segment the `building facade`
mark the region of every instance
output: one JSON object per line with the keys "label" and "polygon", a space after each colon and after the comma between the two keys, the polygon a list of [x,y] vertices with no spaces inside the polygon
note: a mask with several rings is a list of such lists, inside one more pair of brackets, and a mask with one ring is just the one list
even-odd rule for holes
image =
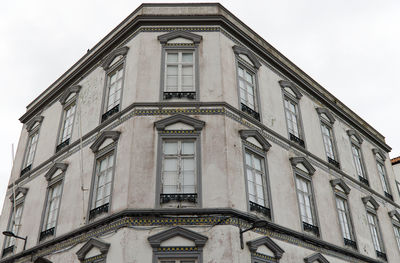
{"label": "building facade", "polygon": [[[388,153],[392,149],[386,144],[383,136],[292,63],[220,4],[143,4],[112,31],[29,105],[26,112],[20,119],[23,126],[0,222],[0,228],[9,232],[2,240],[2,262],[151,262],[156,263],[249,262],[332,262],[398,262],[400,258],[400,201]],[[10,231],[21,238],[10,237]]]}

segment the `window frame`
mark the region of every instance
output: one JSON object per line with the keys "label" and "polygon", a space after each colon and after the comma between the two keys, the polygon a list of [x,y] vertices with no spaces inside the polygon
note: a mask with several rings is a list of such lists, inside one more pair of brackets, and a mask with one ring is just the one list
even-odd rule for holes
{"label": "window frame", "polygon": [[[74,128],[75,118],[78,105],[77,104],[78,100],[78,96],[76,93],[70,100],[66,101],[63,105],[62,113],[61,114],[59,127],[57,135],[57,141],[55,151],[55,153],[59,152],[61,149],[69,145],[71,142],[72,137]],[[73,107],[75,107],[74,112],[72,117],[71,132],[69,138],[62,140],[64,133],[65,124],[67,111]]]}
{"label": "window frame", "polygon": [[[400,214],[396,209],[389,212],[388,213],[389,217],[391,218],[393,229],[394,237],[396,241],[399,250],[400,252]],[[397,230],[397,234],[396,236],[396,232]]]}
{"label": "window frame", "polygon": [[[27,141],[25,145],[24,153],[21,167],[20,174],[21,177],[32,169],[36,154],[40,136],[40,132],[41,124],[44,118],[41,116],[36,116],[26,125],[27,133],[28,131]],[[28,156],[31,146],[31,138],[37,133],[37,137],[35,145],[35,150],[33,151],[32,162],[29,164],[27,164],[28,160]]]}
{"label": "window frame", "polygon": [[399,182],[396,180],[395,179],[396,185],[396,186],[399,197],[400,199],[400,182]]}
{"label": "window frame", "polygon": [[[379,150],[375,148],[375,149],[372,150],[373,153],[375,158],[376,164],[377,173],[380,179],[383,191],[385,196],[393,201],[393,194],[387,173],[387,170],[385,164],[386,156]],[[383,178],[381,176],[382,176],[379,170],[379,166],[381,166],[383,174]],[[384,187],[384,183],[386,184],[386,189],[387,187],[388,192],[385,191]],[[377,155],[379,155],[381,159],[382,160],[379,159]],[[385,182],[382,181],[382,179],[386,180],[385,181]]]}
{"label": "window frame", "polygon": [[[302,119],[302,115],[300,107],[300,102],[302,95],[299,90],[295,87],[293,83],[282,79],[279,83],[281,87],[282,92],[283,114],[284,112],[285,124],[287,129],[287,133],[289,140],[294,142],[302,147],[306,149],[307,144],[306,143],[303,123]],[[295,105],[296,110],[297,126],[299,137],[294,134],[290,133],[287,115],[286,113],[287,109],[285,105],[286,99],[290,102]],[[286,90],[287,88],[291,90],[295,96],[291,94]]]}
{"label": "window frame", "polygon": [[[260,96],[260,91],[258,77],[258,72],[261,65],[255,56],[246,48],[237,46],[233,46],[233,50],[235,54],[235,71],[236,77],[238,100],[238,107],[240,111],[246,113],[246,114],[260,122],[262,122],[262,110]],[[253,94],[254,98],[254,109],[252,109],[247,105],[242,103],[241,101],[240,84],[239,67],[243,68],[245,71],[249,71],[253,74],[254,84]],[[253,65],[241,58],[240,55],[247,56]]]}
{"label": "window frame", "polygon": [[[334,130],[334,126],[335,120],[331,113],[326,109],[324,108],[316,108],[317,111],[319,116],[321,133],[323,146],[327,160],[330,163],[339,169],[340,169],[340,159],[339,157],[337,145],[336,138]],[[326,148],[326,144],[324,139],[325,137],[323,130],[323,126],[327,127],[330,133],[330,139],[332,147],[333,157],[333,160],[329,160],[332,159],[332,158],[328,156],[328,152]],[[322,116],[324,115],[330,120],[327,120]]]}
{"label": "window frame", "polygon": [[[107,120],[113,115],[119,112],[121,112],[122,108],[123,96],[125,82],[126,72],[126,59],[129,48],[125,46],[116,49],[110,53],[102,65],[105,73],[104,82],[102,105],[101,106],[100,123],[101,123]],[[109,81],[111,74],[119,70],[122,70],[119,104],[108,110],[109,88]],[[121,55],[121,58],[113,64],[111,65],[115,58],[119,57]]]}
{"label": "window frame", "polygon": [[[362,146],[363,140],[360,135],[353,130],[348,130],[347,133],[349,137],[350,146],[350,150],[352,158],[355,171],[355,175],[358,176],[357,180],[364,184],[370,187],[369,178],[366,167],[365,162],[364,153],[363,155]],[[365,176],[362,176],[358,175],[357,166],[353,151],[353,146],[354,146],[358,149],[360,158],[360,163],[363,175]],[[361,177],[365,180],[361,181],[362,179],[359,177]]]}

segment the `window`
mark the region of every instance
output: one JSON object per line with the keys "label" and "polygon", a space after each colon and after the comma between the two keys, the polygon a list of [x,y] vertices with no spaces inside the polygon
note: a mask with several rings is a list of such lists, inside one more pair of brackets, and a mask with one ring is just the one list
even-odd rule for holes
{"label": "window", "polygon": [[32,165],[34,158],[38,141],[40,125],[43,120],[43,116],[35,116],[26,124],[26,128],[28,132],[28,139],[27,144],[25,150],[23,162],[22,167],[22,169],[20,173],[21,176],[30,171],[32,167]]}
{"label": "window", "polygon": [[157,174],[157,192],[156,205],[164,207],[191,207],[201,205],[201,199],[199,198],[200,180],[200,132],[205,123],[201,121],[184,115],[177,114],[154,123],[159,133],[159,148]]}
{"label": "window", "polygon": [[347,132],[350,137],[351,149],[354,163],[356,172],[356,174],[361,182],[366,185],[369,186],[369,180],[368,180],[366,172],[362,154],[361,151],[361,144],[363,140],[362,139],[354,130],[348,130]]}
{"label": "window", "polygon": [[35,153],[38,140],[39,133],[40,132],[36,131],[35,132],[29,135],[28,143],[25,157],[24,168],[29,167],[32,165]]}
{"label": "window", "polygon": [[124,72],[125,64],[125,60],[129,47],[122,47],[115,50],[107,57],[102,66],[106,72],[106,81],[105,94],[103,115],[102,116],[101,121],[105,121],[111,116],[121,110],[121,102],[123,86]]}
{"label": "window", "polygon": [[64,110],[62,120],[62,125],[60,135],[59,143],[56,148],[56,152],[57,152],[67,145],[69,145],[72,132],[73,125],[75,113],[76,105],[76,101],[72,101]]}
{"label": "window", "polygon": [[400,184],[397,180],[396,183],[396,184],[399,196],[400,198]]}
{"label": "window", "polygon": [[283,94],[284,109],[287,127],[290,140],[298,144],[303,147],[305,147],[304,137],[303,135],[301,122],[300,117],[300,111],[298,105],[300,99],[302,95],[292,83],[288,81],[282,80],[279,82],[282,88]]}
{"label": "window", "polygon": [[398,210],[393,210],[388,213],[392,220],[393,227],[394,233],[394,234],[399,251],[400,249],[400,213],[396,211]]}
{"label": "window", "polygon": [[57,183],[53,185],[49,188],[49,192],[47,205],[46,210],[46,216],[44,224],[43,231],[45,231],[54,228],[56,225],[56,221],[59,209],[60,202],[61,196],[61,190],[62,186],[61,182],[57,182]]}
{"label": "window", "polygon": [[400,250],[400,226],[396,225],[393,225],[395,237],[397,242],[398,247]]}
{"label": "window", "polygon": [[319,231],[314,199],[313,189],[311,180],[311,176],[314,174],[315,170],[308,161],[308,160],[303,157],[291,157],[290,160],[294,169],[296,190],[302,227],[304,231],[310,232],[318,236],[319,236]]}
{"label": "window", "polygon": [[[18,204],[20,205],[16,205],[15,210],[15,215],[13,211],[12,213],[11,222],[9,229],[9,231],[13,232],[16,235],[18,235],[20,227],[21,227],[21,220],[22,216],[23,204]],[[11,237],[6,237],[5,247],[7,248],[15,245],[15,238]]]}
{"label": "window", "polygon": [[117,131],[103,131],[93,144],[90,147],[92,151],[96,154],[95,159],[95,168],[92,180],[92,183],[90,199],[90,209],[88,219],[91,220],[103,213],[109,213],[112,194],[112,189],[115,166],[115,161],[117,141],[121,133]]}
{"label": "window", "polygon": [[238,46],[234,46],[233,50],[236,55],[237,71],[238,90],[239,96],[239,104],[242,111],[248,114],[254,118],[260,121],[260,107],[258,90],[257,85],[257,71],[261,65],[256,56],[247,49],[243,47]]}
{"label": "window", "polygon": [[198,99],[199,92],[198,87],[198,53],[197,49],[202,37],[192,33],[184,31],[173,31],[166,34],[159,36],[158,39],[162,45],[162,62],[161,85],[161,100],[180,99],[187,99],[191,100]]}
{"label": "window", "polygon": [[190,259],[166,259],[160,260],[157,262],[164,263],[197,263],[197,260],[196,259],[192,259],[188,258]]}
{"label": "window", "polygon": [[367,196],[362,198],[363,203],[365,204],[366,210],[367,222],[370,232],[373,245],[376,251],[377,256],[386,260],[387,260],[386,255],[384,252],[383,240],[381,235],[378,218],[377,217],[377,211],[379,207],[379,205],[371,196]]}
{"label": "window", "polygon": [[386,158],[384,154],[379,150],[377,149],[373,149],[373,152],[376,158],[377,168],[378,172],[382,185],[385,196],[390,199],[393,200],[393,196],[392,196],[389,184],[387,178],[386,171],[384,163]]}
{"label": "window", "polygon": [[325,150],[327,157],[328,162],[340,169],[340,165],[338,161],[338,158],[336,150],[336,146],[334,138],[333,127],[335,120],[333,116],[327,109],[323,108],[318,108],[316,109],[319,114],[322,134],[323,141]]}

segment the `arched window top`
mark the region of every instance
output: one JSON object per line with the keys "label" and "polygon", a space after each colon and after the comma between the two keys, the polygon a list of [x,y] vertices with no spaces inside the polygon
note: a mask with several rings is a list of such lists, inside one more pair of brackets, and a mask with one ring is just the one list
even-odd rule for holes
{"label": "arched window top", "polygon": [[290,160],[291,163],[293,167],[294,167],[308,173],[309,175],[313,175],[314,174],[316,170],[311,164],[305,157],[291,157]]}
{"label": "arched window top", "polygon": [[271,238],[267,237],[263,237],[250,241],[247,242],[248,247],[251,252],[255,253],[260,246],[266,246],[274,255],[276,259],[280,259],[285,251],[276,244]]}
{"label": "arched window top", "polygon": [[280,80],[279,83],[283,90],[288,93],[294,97],[299,100],[303,96],[301,92],[299,90],[292,82],[285,80]]}
{"label": "arched window top", "polygon": [[35,128],[42,123],[42,122],[44,118],[43,116],[37,116],[33,117],[26,125],[26,128],[28,132],[32,131]]}
{"label": "arched window top", "polygon": [[349,194],[351,189],[350,188],[342,179],[338,178],[339,179],[334,179],[330,181],[331,186],[334,188],[336,188],[340,187],[345,194],[347,195]]}
{"label": "arched window top", "polygon": [[59,100],[62,105],[63,105],[68,101],[70,100],[73,95],[79,93],[81,86],[79,85],[73,85],[75,86],[68,87],[62,94]]}
{"label": "arched window top", "polygon": [[81,249],[79,249],[76,253],[78,258],[82,263],[87,257],[87,256],[92,249],[97,250],[100,256],[101,255],[107,255],[110,245],[109,243],[106,243],[97,239],[91,238],[90,240],[83,245]]}
{"label": "arched window top", "polygon": [[177,226],[149,237],[148,240],[150,244],[153,248],[157,248],[161,246],[161,243],[167,240],[177,237],[181,237],[190,241],[194,242],[195,246],[200,248],[204,247],[204,246],[208,239],[207,237],[196,232],[187,229],[182,227]]}
{"label": "arched window top", "polygon": [[243,59],[246,60],[248,59],[250,61],[245,61],[251,64],[257,69],[258,69],[261,67],[261,63],[259,62],[257,58],[251,51],[244,47],[235,45],[235,46],[232,47],[235,54],[239,56],[244,56],[248,57]]}
{"label": "arched window top", "polygon": [[49,181],[52,179],[54,174],[56,174],[56,172],[60,170],[61,172],[65,172],[68,166],[68,164],[66,163],[55,163],[49,170],[45,175],[46,180]]}
{"label": "arched window top", "polygon": [[270,149],[271,145],[259,131],[255,130],[240,130],[239,132],[242,139],[251,143],[264,150],[264,151],[268,151]]}
{"label": "arched window top", "polygon": [[202,36],[185,31],[177,30],[179,31],[174,31],[158,36],[158,40],[159,40],[161,44],[167,44],[185,43],[189,43],[187,42],[194,44],[198,44],[202,41]]}
{"label": "arched window top", "polygon": [[104,70],[108,70],[112,64],[115,64],[112,62],[116,62],[113,60],[118,57],[125,57],[129,49],[128,47],[124,46],[125,47],[121,47],[114,50],[109,54],[102,64],[102,66]]}
{"label": "arched window top", "polygon": [[157,130],[161,131],[166,130],[194,130],[198,131],[202,130],[205,124],[205,122],[182,114],[177,114],[172,116],[171,116],[155,122],[154,124]]}
{"label": "arched window top", "polygon": [[328,121],[332,124],[334,124],[335,120],[335,119],[332,114],[328,109],[324,108],[316,108],[316,109],[318,113],[321,117],[322,118]]}
{"label": "arched window top", "polygon": [[362,202],[368,207],[375,209],[373,210],[378,210],[379,206],[378,202],[371,196],[367,196],[362,198]]}
{"label": "arched window top", "polygon": [[323,255],[319,253],[316,253],[308,257],[304,258],[304,262],[307,263],[315,263],[313,262],[322,263],[329,263],[329,262]]}
{"label": "arched window top", "polygon": [[360,144],[362,144],[363,140],[361,136],[360,137],[359,133],[354,130],[350,129],[351,130],[347,130],[347,132],[348,136],[349,136],[354,140],[355,140]]}
{"label": "arched window top", "polygon": [[383,151],[377,148],[373,148],[375,149],[372,149],[373,154],[377,157],[375,158],[381,159],[380,161],[384,162],[386,159],[386,157]]}
{"label": "arched window top", "polygon": [[96,152],[113,142],[115,142],[119,139],[120,133],[119,131],[103,131],[94,142],[90,147],[90,149],[94,152]]}

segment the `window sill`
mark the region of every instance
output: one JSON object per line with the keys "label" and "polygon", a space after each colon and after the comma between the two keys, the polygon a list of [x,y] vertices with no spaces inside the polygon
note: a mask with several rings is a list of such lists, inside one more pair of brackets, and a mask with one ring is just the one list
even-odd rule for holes
{"label": "window sill", "polygon": [[291,133],[289,133],[289,136],[290,140],[298,144],[302,147],[305,148],[305,145],[304,140],[303,140],[296,136]]}
{"label": "window sill", "polygon": [[254,202],[250,201],[249,200],[250,211],[253,211],[261,213],[270,219],[271,217],[271,213],[270,208],[265,207]]}
{"label": "window sill", "polygon": [[328,162],[333,165],[337,168],[340,169],[340,163],[336,161],[336,160],[329,157],[326,158],[328,158]]}
{"label": "window sill", "polygon": [[246,105],[242,103],[241,104],[241,111],[242,111],[248,114],[255,119],[259,121],[260,121],[260,114],[252,109]]}
{"label": "window sill", "polygon": [[65,147],[69,145],[70,141],[70,138],[67,139],[58,145],[56,147],[56,153],[58,152]]}
{"label": "window sill", "polygon": [[360,182],[368,186],[369,188],[370,184],[369,186],[369,181],[363,177],[361,176],[359,176],[359,178]]}
{"label": "window sill", "polygon": [[197,99],[196,98],[196,92],[164,92],[163,95],[163,99],[166,100],[176,98],[180,99],[181,98],[185,98],[193,100]]}
{"label": "window sill", "polygon": [[357,243],[355,241],[348,239],[344,238],[344,243],[345,245],[350,247],[356,250],[357,250]]}
{"label": "window sill", "polygon": [[108,119],[108,118],[114,114],[119,112],[119,107],[120,105],[119,104],[109,110],[105,113],[102,116],[102,122],[103,122]]}
{"label": "window sill", "polygon": [[49,237],[54,235],[55,231],[55,227],[51,228],[50,228],[41,232],[40,234],[39,241],[41,241]]}
{"label": "window sill", "polygon": [[167,202],[175,201],[180,202],[184,201],[193,203],[197,203],[197,193],[187,193],[185,194],[160,194],[160,204],[169,203]]}
{"label": "window sill", "polygon": [[28,166],[21,170],[20,175],[21,176],[22,176],[31,170],[32,166],[31,164],[29,165]]}
{"label": "window sill", "polygon": [[319,236],[319,229],[318,227],[305,222],[303,222],[303,230],[307,232],[311,232],[317,236]]}
{"label": "window sill", "polygon": [[6,248],[3,249],[2,253],[2,257],[4,257],[9,254],[12,254],[14,251],[15,246],[13,245],[11,246],[10,246]]}
{"label": "window sill", "polygon": [[89,216],[89,220],[91,220],[98,216],[99,215],[104,213],[108,213],[109,209],[109,203],[108,203],[106,204],[105,204],[101,206],[95,208],[91,210],[90,209]]}

